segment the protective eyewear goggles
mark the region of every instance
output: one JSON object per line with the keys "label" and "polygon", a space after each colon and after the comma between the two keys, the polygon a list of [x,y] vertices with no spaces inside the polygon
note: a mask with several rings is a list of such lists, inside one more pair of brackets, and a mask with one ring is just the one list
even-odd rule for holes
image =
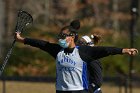
{"label": "protective eyewear goggles", "polygon": [[69,36],[73,36],[75,35],[71,33],[69,34],[61,33],[58,35],[58,39],[64,39]]}

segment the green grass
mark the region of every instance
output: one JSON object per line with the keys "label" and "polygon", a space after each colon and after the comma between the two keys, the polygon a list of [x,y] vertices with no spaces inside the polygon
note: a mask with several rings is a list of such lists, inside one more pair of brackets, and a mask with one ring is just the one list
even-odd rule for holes
{"label": "green grass", "polygon": [[[11,81],[7,81],[6,84],[6,92],[4,93],[55,93],[55,84],[53,83],[49,83],[43,82],[45,83],[37,82],[19,82]],[[107,83],[103,84],[102,89],[103,93],[119,93],[119,87],[112,84],[105,84]],[[140,88],[134,88],[133,91],[133,93],[140,93]],[[3,93],[3,88],[2,84],[3,85],[1,81],[0,82],[0,93]],[[124,88],[122,88],[121,91],[121,93],[125,93]]]}

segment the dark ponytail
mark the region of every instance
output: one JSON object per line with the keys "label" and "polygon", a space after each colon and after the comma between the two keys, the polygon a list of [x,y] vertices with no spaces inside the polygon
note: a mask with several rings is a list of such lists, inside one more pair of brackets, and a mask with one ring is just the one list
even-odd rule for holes
{"label": "dark ponytail", "polygon": [[73,20],[70,24],[70,29],[69,30],[73,33],[75,34],[75,40],[73,41],[77,42],[78,38],[78,31],[80,27],[80,21],[78,20]]}
{"label": "dark ponytail", "polygon": [[92,35],[91,36],[91,37],[95,45],[99,43],[101,40],[101,36],[97,35],[98,34],[94,34]]}
{"label": "dark ponytail", "polygon": [[70,25],[73,29],[78,30],[80,27],[80,21],[78,20],[73,20],[70,24]]}

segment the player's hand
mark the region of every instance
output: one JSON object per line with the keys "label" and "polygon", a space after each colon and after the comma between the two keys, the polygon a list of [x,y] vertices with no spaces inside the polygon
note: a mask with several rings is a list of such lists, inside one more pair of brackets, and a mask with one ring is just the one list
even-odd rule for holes
{"label": "player's hand", "polygon": [[138,54],[138,50],[134,48],[129,48],[131,49],[123,49],[122,52],[123,54],[127,54],[133,56],[137,54]]}
{"label": "player's hand", "polygon": [[24,42],[24,38],[22,36],[21,38],[20,32],[15,32],[15,40],[19,42],[23,42],[22,43]]}

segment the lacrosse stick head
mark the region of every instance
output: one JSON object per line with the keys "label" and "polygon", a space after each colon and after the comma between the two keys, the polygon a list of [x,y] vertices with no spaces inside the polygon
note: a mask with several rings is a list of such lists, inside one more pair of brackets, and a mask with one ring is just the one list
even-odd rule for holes
{"label": "lacrosse stick head", "polygon": [[26,26],[33,22],[33,18],[32,17],[28,12],[24,11],[19,11],[18,13],[16,26],[15,29],[16,32],[21,32],[19,33],[23,32]]}

